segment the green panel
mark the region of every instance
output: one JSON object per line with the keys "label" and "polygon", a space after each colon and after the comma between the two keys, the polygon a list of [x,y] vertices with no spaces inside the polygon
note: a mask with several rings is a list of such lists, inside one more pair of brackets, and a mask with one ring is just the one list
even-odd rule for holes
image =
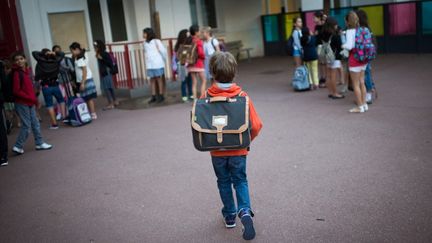
{"label": "green panel", "polygon": [[263,20],[264,24],[265,40],[267,42],[274,42],[279,41],[279,31],[278,16],[276,15],[272,15],[270,16],[264,16]]}
{"label": "green panel", "polygon": [[423,2],[422,5],[422,28],[423,34],[432,34],[432,22],[430,18],[432,15],[432,1],[428,1],[430,2]]}
{"label": "green panel", "polygon": [[338,23],[338,26],[342,28],[345,28],[345,17],[349,12],[353,10],[352,8],[344,8],[342,9],[332,9],[330,12],[330,16],[336,19]]}
{"label": "green panel", "polygon": [[383,10],[383,6],[371,6],[367,7],[361,7],[360,9],[364,10],[367,14],[370,27],[375,36],[383,36],[384,34],[384,19],[383,14],[384,16]]}

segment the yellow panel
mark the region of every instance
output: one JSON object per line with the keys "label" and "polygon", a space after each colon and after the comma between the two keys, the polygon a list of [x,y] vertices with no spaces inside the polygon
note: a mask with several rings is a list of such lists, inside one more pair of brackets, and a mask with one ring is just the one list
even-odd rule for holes
{"label": "yellow panel", "polygon": [[294,13],[292,14],[285,14],[285,39],[288,39],[290,37],[293,30],[293,20],[295,17],[299,17],[301,15],[298,13]]}
{"label": "yellow panel", "polygon": [[360,9],[364,10],[367,13],[368,17],[369,24],[372,31],[375,36],[383,36],[384,34],[384,23],[383,10],[383,6],[371,6],[367,7],[361,7]]}
{"label": "yellow panel", "polygon": [[281,0],[269,0],[269,14],[276,14],[281,12]]}

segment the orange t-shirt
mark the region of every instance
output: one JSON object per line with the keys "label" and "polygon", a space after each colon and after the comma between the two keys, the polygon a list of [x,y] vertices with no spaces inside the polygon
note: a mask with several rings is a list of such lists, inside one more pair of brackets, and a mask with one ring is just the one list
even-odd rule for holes
{"label": "orange t-shirt", "polygon": [[[235,84],[234,84],[228,89],[222,89],[217,86],[217,84],[213,84],[207,91],[208,94],[213,97],[218,96],[228,97],[231,98],[239,95],[242,91],[241,87]],[[263,125],[261,120],[256,111],[251,99],[249,99],[250,103],[249,104],[250,119],[251,127],[251,139],[254,140],[258,135]],[[218,157],[239,156],[248,155],[248,149],[242,149],[240,150],[214,151],[211,152],[211,156]],[[242,92],[241,96],[248,96],[246,92]],[[204,94],[202,98],[204,98]]]}

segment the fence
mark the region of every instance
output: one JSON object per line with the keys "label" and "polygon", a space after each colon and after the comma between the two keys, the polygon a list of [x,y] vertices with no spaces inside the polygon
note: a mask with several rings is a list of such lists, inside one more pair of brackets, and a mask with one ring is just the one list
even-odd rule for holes
{"label": "fence", "polygon": [[[345,23],[344,18],[347,13],[352,10],[362,9],[367,13],[370,27],[372,31],[377,38],[379,51],[383,53],[432,53],[432,22],[427,18],[432,15],[432,0],[426,0],[424,1],[415,1],[350,7],[331,9],[329,16],[335,17],[338,22],[340,27],[345,28]],[[297,16],[301,16],[305,26],[314,31],[315,25],[313,18],[314,11],[306,11],[304,12],[297,12],[266,15],[261,16],[263,33],[264,48],[266,56],[277,55],[285,55],[285,44],[291,33],[293,24],[292,19]]]}
{"label": "fence", "polygon": [[[143,87],[149,83],[146,72],[145,60],[143,46],[144,41],[139,41],[135,42],[124,42],[107,44],[108,51],[114,55],[117,60],[119,70],[119,74],[113,76],[115,88],[122,89],[134,89]],[[177,40],[173,38],[166,39],[162,39],[162,43],[167,47],[167,56],[165,66],[165,78],[168,80],[175,80],[175,73],[173,72],[172,65],[173,43]]]}

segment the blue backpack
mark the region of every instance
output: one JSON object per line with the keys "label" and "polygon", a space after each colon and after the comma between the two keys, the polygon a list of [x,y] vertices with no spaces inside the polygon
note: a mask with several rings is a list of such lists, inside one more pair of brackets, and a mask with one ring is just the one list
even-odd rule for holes
{"label": "blue backpack", "polygon": [[310,88],[309,77],[309,73],[307,67],[303,65],[304,66],[300,66],[295,70],[294,75],[292,81],[292,86],[295,91],[302,91],[309,90]]}

